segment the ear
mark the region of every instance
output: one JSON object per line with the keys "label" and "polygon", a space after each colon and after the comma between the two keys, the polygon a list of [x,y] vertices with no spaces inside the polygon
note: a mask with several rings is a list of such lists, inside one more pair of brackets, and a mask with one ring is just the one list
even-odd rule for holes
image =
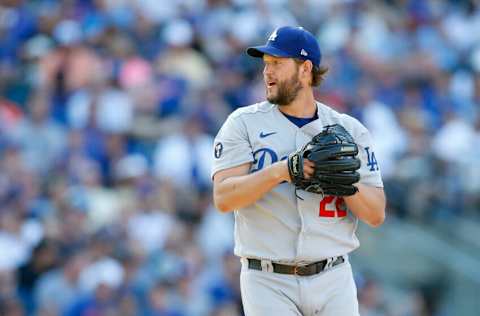
{"label": "ear", "polygon": [[306,60],[300,65],[300,69],[301,77],[307,79],[307,81],[310,81],[313,68],[313,65],[311,61],[310,60]]}
{"label": "ear", "polygon": [[311,73],[313,68],[313,64],[310,60],[306,60],[303,64],[304,70],[307,74],[310,74]]}

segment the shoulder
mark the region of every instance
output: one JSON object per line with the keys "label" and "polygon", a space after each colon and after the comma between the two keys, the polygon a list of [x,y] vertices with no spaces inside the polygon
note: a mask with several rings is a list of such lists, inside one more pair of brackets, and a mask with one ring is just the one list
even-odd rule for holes
{"label": "shoulder", "polygon": [[241,107],[232,112],[229,117],[232,119],[243,118],[272,112],[275,107],[276,106],[266,101],[263,102],[261,102],[246,106]]}
{"label": "shoulder", "polygon": [[234,135],[240,136],[243,138],[247,138],[248,130],[253,126],[259,125],[261,121],[265,120],[265,115],[268,115],[268,113],[272,113],[275,106],[266,101],[264,102],[257,103],[247,106],[241,107],[232,112],[227,118],[220,129],[218,134],[222,137]]}
{"label": "shoulder", "polygon": [[344,127],[355,139],[359,137],[368,132],[367,128],[357,119],[347,114],[339,112],[324,104],[317,102],[319,109],[319,115],[324,121],[328,125],[334,124],[338,124]]}
{"label": "shoulder", "polygon": [[230,114],[224,123],[220,131],[225,132],[228,130],[234,130],[241,131],[247,130],[250,126],[254,126],[261,123],[258,122],[265,120],[265,116],[274,111],[275,106],[266,101],[238,108]]}

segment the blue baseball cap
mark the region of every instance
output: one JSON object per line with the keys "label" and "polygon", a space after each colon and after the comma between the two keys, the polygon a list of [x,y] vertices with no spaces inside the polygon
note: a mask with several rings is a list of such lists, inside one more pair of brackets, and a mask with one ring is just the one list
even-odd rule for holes
{"label": "blue baseball cap", "polygon": [[318,42],[314,36],[302,27],[285,26],[275,29],[269,37],[266,44],[261,46],[256,46],[247,48],[247,54],[253,57],[261,57],[265,54],[271,55],[277,57],[296,58],[304,60],[310,60],[314,66],[319,67],[321,60],[321,54]]}

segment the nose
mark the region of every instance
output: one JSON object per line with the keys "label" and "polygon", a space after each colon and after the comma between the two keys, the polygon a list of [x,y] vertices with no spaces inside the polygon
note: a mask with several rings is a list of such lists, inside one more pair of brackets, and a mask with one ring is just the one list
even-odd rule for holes
{"label": "nose", "polygon": [[272,74],[273,72],[272,67],[270,65],[266,64],[264,67],[263,72],[264,76],[268,76]]}

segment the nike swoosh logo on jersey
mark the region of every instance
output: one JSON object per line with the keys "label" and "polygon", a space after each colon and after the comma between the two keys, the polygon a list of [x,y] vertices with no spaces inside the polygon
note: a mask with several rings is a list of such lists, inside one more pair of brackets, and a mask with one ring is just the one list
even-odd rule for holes
{"label": "nike swoosh logo on jersey", "polygon": [[261,137],[259,138],[264,138],[277,133],[278,132],[263,133],[262,131],[259,136]]}

